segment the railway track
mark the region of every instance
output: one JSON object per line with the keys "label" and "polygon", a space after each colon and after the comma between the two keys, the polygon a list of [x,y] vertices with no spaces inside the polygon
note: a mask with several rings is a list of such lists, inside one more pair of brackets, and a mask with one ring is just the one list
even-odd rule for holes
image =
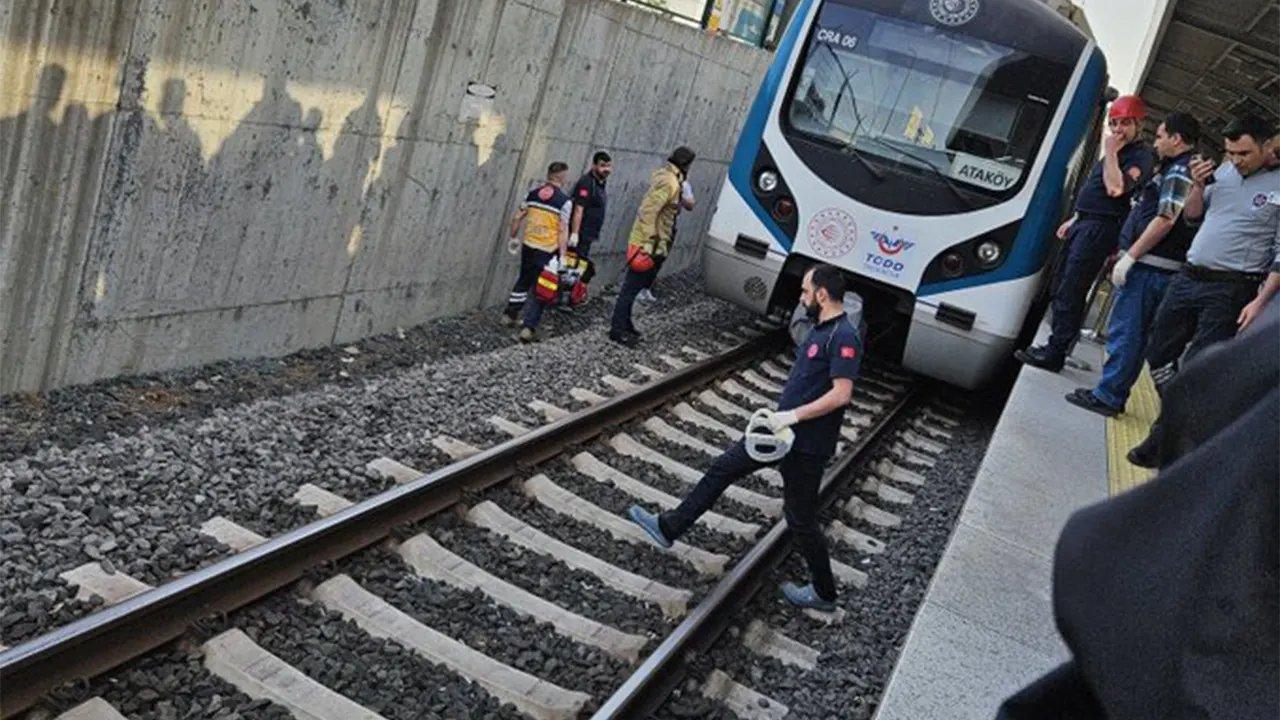
{"label": "railway track", "polygon": [[[613,395],[572,387],[563,398],[530,401],[530,409],[544,424],[494,416],[488,423],[512,439],[483,450],[450,435],[432,439],[455,462],[425,475],[391,457],[371,458],[366,470],[396,483],[386,493],[355,503],[312,485],[300,486],[294,500],[319,516],[313,523],[269,540],[228,518],[211,517],[201,529],[236,554],[154,589],[95,563],[68,572],[65,579],[106,600],[107,608],[0,654],[0,715],[14,717],[81,678],[100,676],[180,638],[198,653],[206,671],[244,694],[287,708],[295,717],[413,717],[357,680],[329,683],[304,671],[320,662],[303,644],[271,646],[276,624],[304,635],[297,617],[348,621],[332,634],[369,648],[393,646],[400,655],[386,663],[445,675],[476,692],[448,715],[625,718],[654,711],[685,673],[687,656],[713,643],[787,552],[779,475],[763,470],[726,494],[724,502],[670,552],[659,552],[619,512],[630,501],[668,508],[700,476],[702,468],[735,436],[753,407],[772,403],[786,375],[785,333],[773,329],[750,338],[727,336],[732,345],[714,358],[689,347],[681,357],[664,356],[668,369],[637,368],[646,383],[607,375],[600,381]],[[823,480],[823,502],[835,500],[874,447],[885,446],[894,460],[881,459],[829,531],[832,541],[860,556],[878,552],[875,528],[893,524],[893,505],[908,502],[918,469],[942,451],[949,419],[940,408],[927,408],[906,424],[903,413],[923,407],[910,379],[887,368],[867,367],[847,416],[842,447]],[[703,693],[743,716],[780,717],[765,688],[750,688],[718,668],[700,682]],[[803,646],[756,622],[746,652],[812,658]],[[110,701],[96,696],[69,711],[68,718],[114,717]],[[850,597],[867,579],[864,571],[836,561],[836,576]],[[251,618],[261,627],[246,633],[236,619]],[[531,643],[547,644],[539,653],[520,649]],[[471,607],[470,617],[459,618],[459,606]]]}

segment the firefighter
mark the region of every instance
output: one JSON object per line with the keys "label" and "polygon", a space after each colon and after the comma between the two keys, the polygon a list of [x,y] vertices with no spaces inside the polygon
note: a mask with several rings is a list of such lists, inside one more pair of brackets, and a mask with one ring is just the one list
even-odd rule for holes
{"label": "firefighter", "polygon": [[691,149],[682,146],[675,149],[664,165],[656,170],[650,178],[650,186],[640,204],[629,240],[627,252],[627,270],[613,312],[608,339],[627,346],[634,346],[641,336],[632,320],[633,305],[639,292],[648,287],[657,272],[657,258],[665,258],[669,251],[674,221],[680,205],[682,187],[695,156]]}
{"label": "firefighter", "polygon": [[[826,463],[835,451],[843,418],[863,356],[860,332],[845,314],[843,303],[847,280],[836,267],[818,264],[803,277],[801,299],[815,323],[797,349],[795,362],[780,396],[777,410],[758,410],[743,440],[738,441],[716,460],[692,491],[673,510],[656,515],[637,505],[629,508],[629,515],[660,547],[668,548],[706,512],[732,483],[768,464],[779,463],[784,483],[784,515],[787,527],[808,566],[812,583],[802,586],[785,582],[780,591],[795,606],[826,612],[835,612],[836,589],[827,548],[817,515],[820,483]],[[774,437],[760,437],[758,425],[766,425]]]}
{"label": "firefighter", "polygon": [[1052,302],[1051,336],[1045,345],[1017,350],[1014,356],[1025,364],[1055,372],[1060,371],[1078,336],[1085,311],[1088,292],[1105,261],[1116,250],[1122,225],[1130,209],[1130,198],[1133,192],[1144,185],[1153,171],[1155,160],[1151,150],[1140,143],[1138,137],[1147,110],[1141,99],[1133,94],[1116,98],[1108,110],[1109,133],[1104,140],[1104,156],[1097,162],[1077,195],[1074,215],[1059,227],[1056,235],[1068,243],[1067,255],[1058,272]]}

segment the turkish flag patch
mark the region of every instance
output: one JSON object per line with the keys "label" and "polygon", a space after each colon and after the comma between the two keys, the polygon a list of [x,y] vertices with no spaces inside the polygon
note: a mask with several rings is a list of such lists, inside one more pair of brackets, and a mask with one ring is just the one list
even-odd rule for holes
{"label": "turkish flag patch", "polygon": [[578,193],[579,197],[583,197],[584,198],[588,197],[589,193],[589,191],[585,188],[581,188]]}
{"label": "turkish flag patch", "polygon": [[856,356],[856,351],[854,347],[850,346],[842,346],[840,350],[841,357],[847,359],[854,359]]}
{"label": "turkish flag patch", "polygon": [[818,344],[811,344],[807,351],[807,357],[812,359],[818,355],[819,349]]}

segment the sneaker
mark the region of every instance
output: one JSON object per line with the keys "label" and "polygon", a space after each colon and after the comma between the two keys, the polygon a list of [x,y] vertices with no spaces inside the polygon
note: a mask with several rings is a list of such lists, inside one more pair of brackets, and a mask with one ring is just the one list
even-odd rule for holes
{"label": "sneaker", "polygon": [[1078,388],[1064,397],[1069,403],[1109,418],[1120,414],[1123,410],[1108,405],[1097,398],[1090,388]]}
{"label": "sneaker", "polygon": [[1132,464],[1136,466],[1151,469],[1156,469],[1158,465],[1157,449],[1149,437],[1138,445],[1132,448],[1126,455],[1127,460]]}
{"label": "sneaker", "polygon": [[646,303],[651,302],[655,302],[657,299],[650,289],[647,288],[643,289],[637,294],[636,299]]}
{"label": "sneaker", "polygon": [[837,607],[833,600],[825,600],[819,597],[811,584],[800,586],[790,582],[781,584],[781,591],[785,599],[797,607],[830,613],[836,611]]}
{"label": "sneaker", "polygon": [[629,334],[610,331],[608,335],[609,340],[629,348],[635,348],[639,341],[639,338]]}
{"label": "sneaker", "polygon": [[628,510],[628,515],[630,519],[641,527],[653,540],[656,544],[665,549],[672,547],[673,542],[665,537],[658,522],[658,516],[637,505],[632,505]]}
{"label": "sneaker", "polygon": [[1053,354],[1044,346],[1038,347],[1029,347],[1023,350],[1017,350],[1014,354],[1015,358],[1025,364],[1052,372],[1058,372],[1062,370],[1065,361],[1065,357]]}
{"label": "sneaker", "polygon": [[520,332],[518,338],[521,343],[530,343],[535,341],[535,332],[532,328],[524,327]]}

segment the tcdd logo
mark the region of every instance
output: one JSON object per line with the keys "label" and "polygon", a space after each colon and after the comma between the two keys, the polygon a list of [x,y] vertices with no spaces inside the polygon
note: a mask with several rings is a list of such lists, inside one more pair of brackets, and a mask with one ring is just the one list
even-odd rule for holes
{"label": "tcdd logo", "polygon": [[902,238],[893,238],[884,232],[871,231],[871,235],[875,240],[881,252],[887,255],[895,255],[905,250],[908,250],[915,244]]}
{"label": "tcdd logo", "polygon": [[904,264],[896,260],[882,256],[876,253],[867,253],[865,262],[868,267],[876,271],[896,277],[905,269]]}

